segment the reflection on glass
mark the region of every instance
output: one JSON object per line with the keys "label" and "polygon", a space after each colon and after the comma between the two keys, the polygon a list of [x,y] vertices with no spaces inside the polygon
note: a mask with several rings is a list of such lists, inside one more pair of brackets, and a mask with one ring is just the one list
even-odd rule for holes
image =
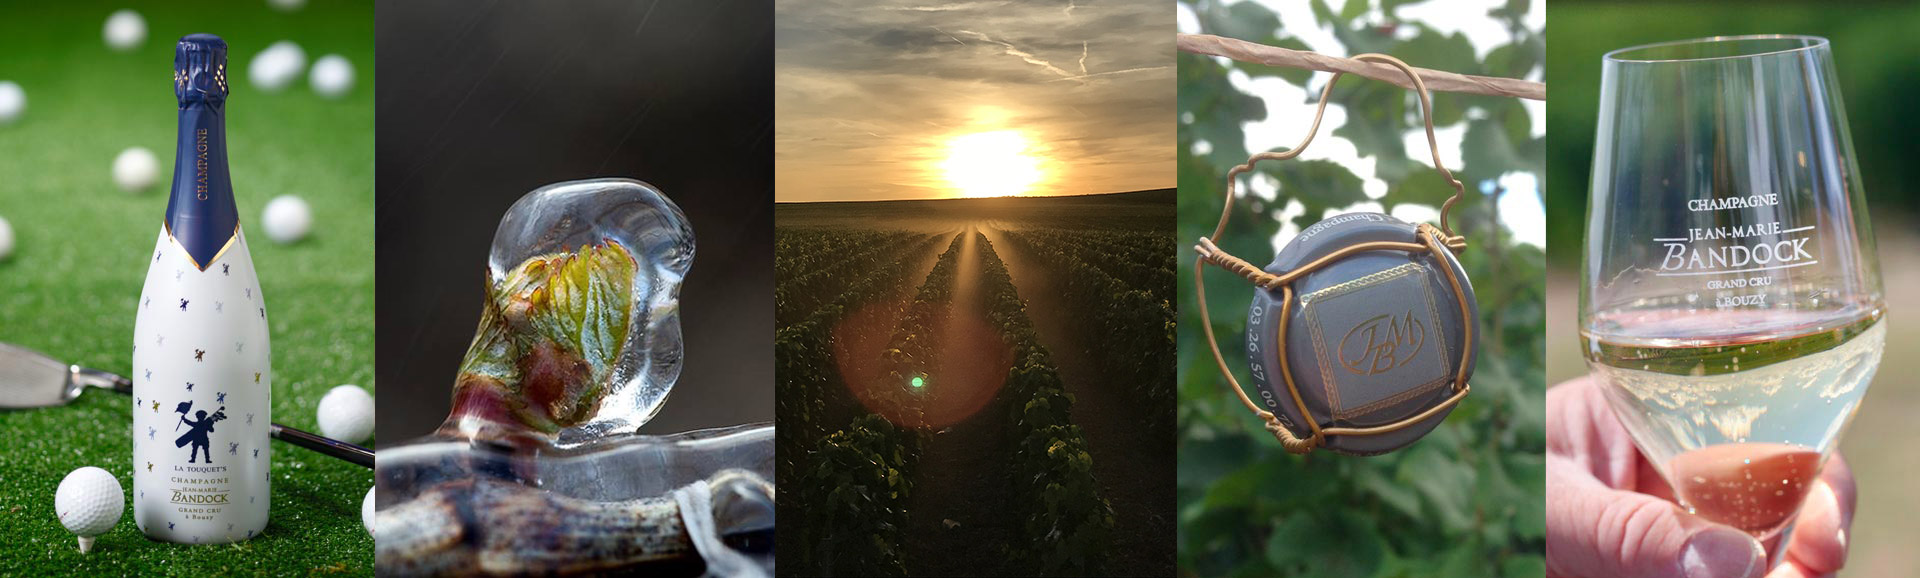
{"label": "reflection on glass", "polygon": [[1585,242],[1580,314],[1584,351],[1593,371],[1608,382],[1609,402],[1646,457],[1670,482],[1682,506],[1701,517],[1747,531],[1766,544],[1777,564],[1802,501],[1855,411],[1879,361],[1885,334],[1881,288],[1864,199],[1826,39],[1797,36],[1754,36],[1693,40],[1623,49],[1605,55],[1598,131]]}

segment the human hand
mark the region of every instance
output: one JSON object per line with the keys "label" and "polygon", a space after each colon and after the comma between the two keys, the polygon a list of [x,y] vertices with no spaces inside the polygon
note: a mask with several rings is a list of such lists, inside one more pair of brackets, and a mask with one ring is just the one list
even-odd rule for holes
{"label": "human hand", "polygon": [[[1761,544],[1745,532],[1691,515],[1674,503],[1670,486],[1641,454],[1604,399],[1603,383],[1589,376],[1570,380],[1547,391],[1547,575],[1565,578],[1614,577],[1760,577],[1766,570],[1768,560]],[[1838,453],[1831,456],[1801,509],[1783,562],[1767,578],[1827,576],[1843,567],[1847,551],[1847,535],[1856,502],[1854,479]]]}

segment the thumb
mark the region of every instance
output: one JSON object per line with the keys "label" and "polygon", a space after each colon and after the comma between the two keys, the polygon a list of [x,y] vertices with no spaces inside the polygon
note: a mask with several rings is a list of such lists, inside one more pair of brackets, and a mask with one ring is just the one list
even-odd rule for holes
{"label": "thumb", "polygon": [[1766,556],[1758,540],[1732,527],[1710,523],[1687,513],[1671,502],[1649,495],[1610,488],[1589,477],[1576,475],[1579,466],[1562,456],[1549,456],[1547,491],[1547,556],[1550,576],[1573,578],[1629,576],[1650,578],[1761,577],[1766,569]]}

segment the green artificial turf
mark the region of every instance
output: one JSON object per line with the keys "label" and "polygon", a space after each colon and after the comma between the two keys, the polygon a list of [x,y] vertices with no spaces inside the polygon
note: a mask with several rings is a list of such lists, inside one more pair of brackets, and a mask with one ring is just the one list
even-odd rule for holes
{"label": "green artificial turf", "polygon": [[[135,307],[164,209],[173,165],[176,107],[169,80],[174,40],[195,31],[219,34],[229,42],[232,85],[228,114],[232,182],[268,309],[272,342],[274,421],[317,432],[315,408],[326,390],[344,382],[374,388],[374,16],[372,3],[315,1],[293,14],[278,12],[261,0],[220,4],[80,1],[7,3],[0,10],[0,79],[20,83],[29,103],[23,117],[0,128],[0,212],[17,234],[14,255],[0,263],[0,340],[34,348],[67,361],[128,375]],[[131,490],[130,399],[95,389],[68,407],[0,413],[0,575],[372,575],[373,541],[360,523],[360,505],[374,478],[367,469],[277,442],[273,453],[271,522],[262,536],[235,545],[187,546],[148,541],[134,525],[130,512],[83,557],[55,516],[53,500],[58,482],[70,471],[87,465],[106,468]],[[355,88],[341,101],[322,99],[301,79],[277,94],[262,93],[245,80],[251,56],[278,40],[293,40],[306,51],[308,62],[325,54],[342,54],[355,66]],[[296,193],[311,204],[315,224],[309,237],[290,246],[273,243],[264,236],[259,217],[269,198]],[[110,170],[116,154],[130,146],[145,146],[161,159],[162,185],[133,195],[116,188]],[[101,37],[107,15],[131,7],[147,19],[148,39],[132,53],[110,52]]]}

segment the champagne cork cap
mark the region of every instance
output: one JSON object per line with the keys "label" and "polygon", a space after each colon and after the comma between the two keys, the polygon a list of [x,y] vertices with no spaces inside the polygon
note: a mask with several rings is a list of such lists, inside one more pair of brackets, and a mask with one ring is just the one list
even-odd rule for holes
{"label": "champagne cork cap", "polygon": [[177,42],[174,67],[174,78],[177,98],[182,104],[193,100],[223,101],[228,93],[228,83],[225,69],[227,60],[227,45],[220,37],[210,34],[191,34],[183,37]]}
{"label": "champagne cork cap", "polygon": [[[1377,250],[1354,253],[1295,279],[1284,344],[1279,341],[1282,290],[1257,288],[1248,318],[1247,349],[1260,404],[1300,439],[1312,434],[1307,419],[1325,428],[1366,428],[1393,424],[1444,403],[1454,394],[1454,384],[1469,338],[1477,342],[1479,332],[1471,329],[1478,315],[1470,282],[1451,252]],[[1282,249],[1265,271],[1283,275],[1348,246],[1366,242],[1421,243],[1417,226],[1380,213],[1350,213],[1329,218],[1305,229]],[[1374,435],[1328,435],[1323,448],[1348,455],[1374,455],[1399,449],[1423,437],[1449,415],[1452,406],[1402,428]],[[1471,314],[1462,318],[1460,300],[1446,276],[1447,268],[1457,275]],[[1291,374],[1301,402],[1296,403],[1282,376]],[[1469,377],[1478,353],[1464,359]],[[1276,353],[1286,352],[1285,368]]]}

